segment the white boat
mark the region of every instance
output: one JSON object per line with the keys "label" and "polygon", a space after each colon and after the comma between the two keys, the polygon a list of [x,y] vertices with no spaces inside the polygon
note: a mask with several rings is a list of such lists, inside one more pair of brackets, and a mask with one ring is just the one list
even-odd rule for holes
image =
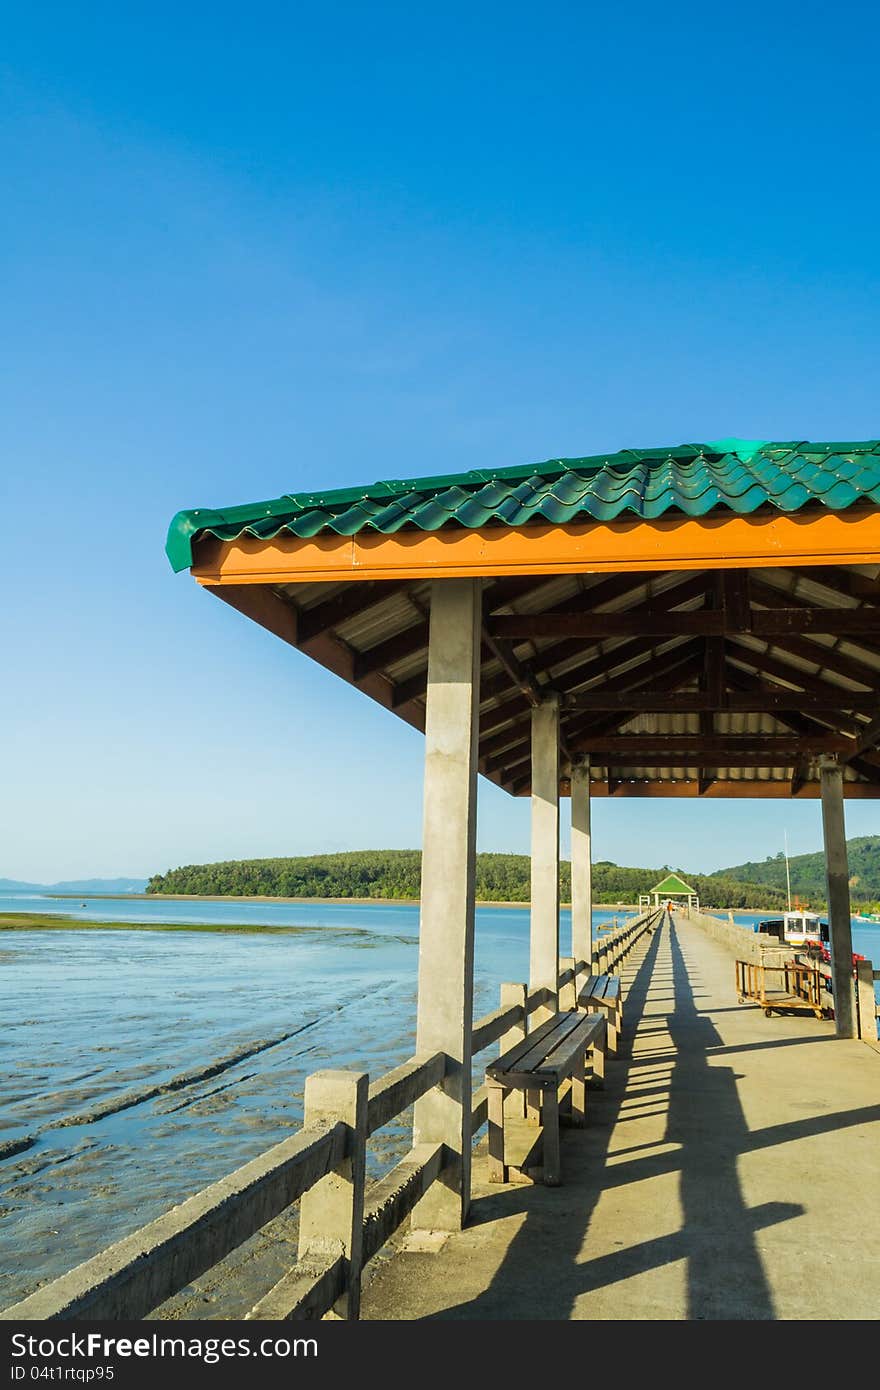
{"label": "white boat", "polygon": [[[796,945],[820,944],[828,938],[828,924],[822,922],[817,914],[800,910],[786,912],[783,916],[785,937],[786,942]],[[824,936],[822,930],[824,926]]]}
{"label": "white boat", "polygon": [[821,945],[829,940],[828,924],[820,919],[819,915],[802,909],[788,910],[779,918],[767,919],[758,923],[758,932],[775,936],[787,944],[799,946]]}

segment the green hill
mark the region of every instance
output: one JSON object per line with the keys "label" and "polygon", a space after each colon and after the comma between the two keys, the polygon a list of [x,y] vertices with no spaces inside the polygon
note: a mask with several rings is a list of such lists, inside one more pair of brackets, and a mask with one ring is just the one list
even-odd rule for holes
{"label": "green hill", "polygon": [[[151,877],[147,889],[148,893],[325,898],[378,898],[418,899],[420,888],[421,853],[413,850],[377,850],[302,857],[231,861],[182,867]],[[476,894],[478,901],[526,902],[530,895],[530,860],[526,855],[483,853],[477,855]],[[695,875],[679,870],[707,905],[780,909],[784,895],[773,887],[734,880],[732,876]],[[607,903],[634,902],[669,872],[669,865],[652,868],[625,867],[606,861],[593,864],[594,901]],[[570,863],[561,863],[560,890],[564,902],[570,900]]]}
{"label": "green hill", "polygon": [[[875,903],[880,897],[880,836],[863,836],[847,840],[851,895],[857,904]],[[806,900],[813,906],[824,904],[826,894],[824,853],[820,851],[791,857],[789,861],[792,893]],[[785,855],[780,851],[762,861],[748,862],[717,871],[718,877],[740,880],[785,891],[786,885]]]}

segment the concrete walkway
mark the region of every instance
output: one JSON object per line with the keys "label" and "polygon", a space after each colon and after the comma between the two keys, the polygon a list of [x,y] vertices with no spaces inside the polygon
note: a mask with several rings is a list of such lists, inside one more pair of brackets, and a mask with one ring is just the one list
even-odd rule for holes
{"label": "concrete walkway", "polygon": [[678,923],[655,933],[629,968],[622,1059],[609,1064],[607,1090],[592,1095],[587,1131],[563,1131],[563,1187],[489,1186],[484,1155],[476,1159],[472,1224],[432,1253],[406,1238],[377,1268],[365,1291],[363,1316],[370,1319],[876,1319],[880,1313],[880,1053],[863,1043],[835,1040],[832,1026],[807,1015],[766,1018],[758,1007],[736,1005],[733,957],[692,924]]}

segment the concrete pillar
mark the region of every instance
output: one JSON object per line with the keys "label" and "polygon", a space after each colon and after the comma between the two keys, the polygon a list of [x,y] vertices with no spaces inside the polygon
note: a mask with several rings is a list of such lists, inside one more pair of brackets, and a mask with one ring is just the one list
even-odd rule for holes
{"label": "concrete pillar", "polygon": [[836,759],[825,759],[820,765],[822,812],[830,934],[831,962],[836,1029],[837,1037],[857,1037],[857,1026],[852,969],[852,944],[849,878],[843,803],[843,771]]}
{"label": "concrete pillar", "polygon": [[345,1260],[347,1289],[328,1316],[353,1320],[359,1318],[365,1183],[365,1159],[369,1076],[365,1073],[327,1070],[309,1075],[306,1080],[304,1102],[304,1125],[308,1126],[318,1121],[343,1122],[349,1127],[349,1150],[342,1164],[319,1181],[301,1198],[298,1253],[300,1263],[323,1262],[341,1253]]}
{"label": "concrete pillar", "polygon": [[576,961],[590,962],[592,957],[592,887],[590,762],[587,756],[573,761],[571,773],[571,841],[572,953]]}
{"label": "concrete pillar", "polygon": [[553,991],[554,1003],[537,1010],[533,1020],[538,1024],[555,1011],[559,964],[559,697],[552,696],[532,710],[531,883],[530,956],[530,989],[545,987]]}
{"label": "concrete pillar", "polygon": [[417,1053],[445,1052],[448,1071],[442,1084],[417,1101],[414,1116],[414,1143],[444,1142],[449,1160],[438,1183],[433,1184],[412,1215],[414,1228],[457,1231],[465,1221],[470,1203],[471,1171],[471,1040],[473,1005],[474,899],[481,611],[481,582],[447,578],[432,583],[427,701],[417,1025]]}

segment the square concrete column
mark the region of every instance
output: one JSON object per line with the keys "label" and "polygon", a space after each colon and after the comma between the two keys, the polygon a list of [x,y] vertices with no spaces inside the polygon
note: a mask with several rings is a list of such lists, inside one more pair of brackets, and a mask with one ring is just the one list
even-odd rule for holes
{"label": "square concrete column", "polygon": [[551,696],[532,710],[531,884],[530,959],[530,988],[548,987],[554,993],[554,1005],[537,1011],[534,1017],[538,1023],[555,1010],[559,968],[559,727],[560,717],[558,696]]}
{"label": "square concrete column", "polygon": [[413,1226],[421,1229],[458,1230],[466,1218],[470,1200],[471,1144],[471,1044],[473,999],[474,903],[481,613],[481,582],[472,580],[446,579],[432,582],[427,700],[417,1026],[417,1053],[428,1055],[441,1051],[447,1055],[447,1074],[443,1082],[415,1103],[414,1143],[443,1142],[449,1157],[445,1169],[413,1212]]}
{"label": "square concrete column", "polygon": [[852,938],[848,864],[843,803],[843,769],[835,759],[821,761],[820,768],[823,829],[830,932],[830,945],[836,1032],[838,1037],[852,1038],[858,1036],[852,965]]}
{"label": "square concrete column", "polygon": [[592,928],[591,796],[590,775],[590,762],[588,757],[579,757],[572,763],[571,778],[571,844],[572,954],[577,961],[591,962],[593,945]]}

